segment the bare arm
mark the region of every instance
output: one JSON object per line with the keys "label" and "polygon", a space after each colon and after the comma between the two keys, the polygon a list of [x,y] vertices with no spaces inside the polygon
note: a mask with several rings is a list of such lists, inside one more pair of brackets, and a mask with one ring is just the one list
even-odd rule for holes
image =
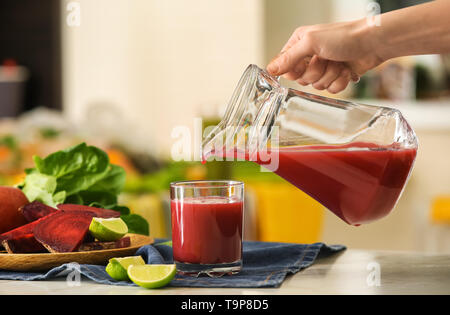
{"label": "bare arm", "polygon": [[346,22],[298,27],[292,35],[279,54],[267,65],[267,70],[274,75],[282,75],[290,80],[296,80],[299,84],[306,85],[312,84],[315,88],[321,90],[326,89],[332,93],[342,92],[351,80],[355,81],[366,72],[391,58],[410,55],[445,53],[450,52],[450,0],[437,0],[432,2],[386,13],[380,16],[380,26],[373,25],[364,19]]}
{"label": "bare arm", "polygon": [[380,57],[385,60],[399,56],[450,53],[450,1],[446,0],[440,0],[386,13],[381,15],[381,26],[368,29],[369,37],[373,36],[376,42],[380,43],[377,50]]}

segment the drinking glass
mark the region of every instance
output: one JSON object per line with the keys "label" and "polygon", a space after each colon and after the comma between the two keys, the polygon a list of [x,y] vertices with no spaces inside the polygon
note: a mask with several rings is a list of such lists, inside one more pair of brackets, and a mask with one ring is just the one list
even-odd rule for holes
{"label": "drinking glass", "polygon": [[213,277],[238,273],[242,267],[243,208],[244,200],[244,184],[238,181],[228,180],[219,180],[215,181],[183,181],[171,183],[171,216],[173,257],[179,273],[196,276],[203,274]]}

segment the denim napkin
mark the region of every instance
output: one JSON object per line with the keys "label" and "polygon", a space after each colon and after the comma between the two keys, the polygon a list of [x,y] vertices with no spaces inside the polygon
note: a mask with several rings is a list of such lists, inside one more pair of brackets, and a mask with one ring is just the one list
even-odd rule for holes
{"label": "denim napkin", "polygon": [[[267,242],[243,241],[243,269],[239,274],[215,278],[211,278],[207,276],[195,277],[176,275],[169,286],[184,287],[212,287],[247,288],[270,287],[279,287],[288,274],[294,274],[312,265],[318,258],[331,255],[346,249],[344,245],[327,245],[323,243],[305,244]],[[45,280],[68,275],[71,271],[77,270],[82,275],[96,282],[106,284],[135,286],[132,282],[113,280],[105,271],[105,266],[69,263],[54,268],[46,272],[19,272],[0,270],[0,280]],[[162,264],[173,263],[172,248],[161,243],[165,240],[157,240],[154,245],[147,245],[138,249],[135,255],[141,255],[148,264]]]}

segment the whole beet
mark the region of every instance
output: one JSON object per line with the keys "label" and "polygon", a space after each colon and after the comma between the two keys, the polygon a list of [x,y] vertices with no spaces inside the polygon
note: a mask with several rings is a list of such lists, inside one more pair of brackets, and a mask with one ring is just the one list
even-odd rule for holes
{"label": "whole beet", "polygon": [[26,224],[27,222],[22,214],[18,209],[29,202],[27,198],[21,190],[17,188],[13,187],[4,186],[0,186],[0,234],[6,232],[22,225]]}

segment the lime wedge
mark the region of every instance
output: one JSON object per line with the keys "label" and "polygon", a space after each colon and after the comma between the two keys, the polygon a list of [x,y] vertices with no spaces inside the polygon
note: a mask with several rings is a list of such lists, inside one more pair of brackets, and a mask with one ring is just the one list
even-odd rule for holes
{"label": "lime wedge", "polygon": [[90,233],[97,239],[101,241],[114,241],[119,239],[125,235],[128,231],[128,228],[125,222],[120,218],[106,218],[108,219],[94,217],[91,222],[89,229]]}
{"label": "lime wedge", "polygon": [[106,267],[106,271],[113,279],[121,281],[124,280],[129,280],[127,272],[127,268],[131,265],[145,265],[145,262],[141,256],[128,256],[130,257],[113,258],[109,259],[109,263]]}
{"label": "lime wedge", "polygon": [[127,270],[129,279],[139,286],[149,289],[158,288],[162,287],[168,284],[174,277],[176,273],[176,268],[175,264],[166,264],[162,265],[152,264],[145,265],[130,265]]}

